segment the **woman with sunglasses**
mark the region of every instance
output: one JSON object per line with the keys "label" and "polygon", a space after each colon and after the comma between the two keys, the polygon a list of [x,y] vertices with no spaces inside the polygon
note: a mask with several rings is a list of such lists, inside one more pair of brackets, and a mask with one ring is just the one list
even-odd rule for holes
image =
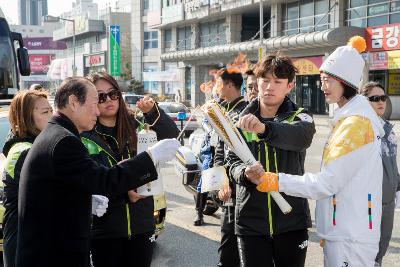
{"label": "woman with sunglasses", "polygon": [[379,245],[379,251],[375,259],[376,265],[374,266],[381,266],[383,257],[386,253],[392,234],[394,218],[395,205],[396,191],[400,191],[400,178],[397,163],[397,138],[393,129],[394,126],[382,117],[385,113],[387,96],[383,87],[383,86],[376,82],[369,82],[361,89],[361,94],[367,97],[372,107],[381,119],[385,133],[381,140],[381,151],[383,167],[382,201],[381,235]]}
{"label": "woman with sunglasses", "polygon": [[[152,196],[144,197],[132,190],[118,197],[110,197],[107,212],[101,217],[93,216],[92,231],[93,236],[91,252],[94,267],[107,267],[150,266],[153,252],[155,224],[153,215],[154,211],[154,201]],[[89,79],[95,84],[98,91],[100,116],[95,127],[91,132],[87,132],[82,135],[82,140],[92,157],[100,164],[111,166],[122,160],[136,156],[137,136],[136,132],[138,124],[134,117],[133,112],[129,110],[123,101],[120,88],[114,78],[106,73],[92,74]],[[143,112],[145,122],[152,124],[156,121],[152,128],[157,134],[157,139],[174,138],[178,136],[178,130],[174,122],[157,105],[150,97],[145,97],[137,102],[137,108]]]}
{"label": "woman with sunglasses", "polygon": [[4,252],[3,256],[4,260],[4,266],[9,267],[15,266],[15,259],[17,243],[19,181],[22,168],[29,150],[36,137],[44,128],[52,115],[52,109],[47,99],[47,95],[45,92],[34,90],[28,91],[20,91],[13,99],[10,105],[9,112],[9,120],[11,128],[11,132],[7,138],[3,148],[3,154],[7,157],[4,165],[5,175],[3,176],[4,190],[4,204],[5,210],[3,224],[4,228],[4,242],[3,246]]}

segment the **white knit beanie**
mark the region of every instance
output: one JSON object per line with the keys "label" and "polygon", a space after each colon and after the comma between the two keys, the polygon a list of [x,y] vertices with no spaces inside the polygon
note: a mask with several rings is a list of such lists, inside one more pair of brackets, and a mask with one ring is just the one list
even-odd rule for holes
{"label": "white knit beanie", "polygon": [[359,89],[362,79],[365,62],[360,53],[364,51],[366,47],[366,43],[364,38],[359,36],[355,36],[350,39],[348,44],[345,46],[338,47],[333,53],[329,55],[320,68],[320,72],[323,72],[336,78],[342,81],[346,84],[356,89]]}

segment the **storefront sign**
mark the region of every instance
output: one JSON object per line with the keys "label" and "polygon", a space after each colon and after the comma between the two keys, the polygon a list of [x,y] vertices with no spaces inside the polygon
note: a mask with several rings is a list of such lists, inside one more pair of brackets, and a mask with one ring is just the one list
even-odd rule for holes
{"label": "storefront sign", "polygon": [[393,95],[399,95],[400,93],[400,73],[391,73],[389,74],[388,83],[388,94]]}
{"label": "storefront sign", "polygon": [[393,50],[400,49],[399,35],[400,31],[400,24],[389,24],[391,25],[386,25],[375,27],[369,27],[366,29],[367,47],[367,51],[372,51]]}
{"label": "storefront sign", "polygon": [[29,55],[29,59],[31,70],[31,75],[46,75],[49,69],[49,66],[51,62],[51,59],[53,55]]}
{"label": "storefront sign", "polygon": [[91,55],[85,56],[85,62],[84,60],[85,67],[103,66],[105,65],[105,58],[104,54],[94,54],[96,55]]}
{"label": "storefront sign", "polygon": [[388,53],[385,51],[381,51],[383,52],[374,52],[366,53],[362,54],[363,57],[366,62],[367,62],[369,70],[386,70],[388,67]]}
{"label": "storefront sign", "polygon": [[322,64],[322,57],[308,57],[306,58],[301,58],[295,59],[294,58],[293,63],[298,70],[297,76],[298,75],[311,75],[320,74],[319,69]]}
{"label": "storefront sign", "polygon": [[209,4],[209,0],[184,0],[184,4],[185,12],[192,12],[197,10],[201,7]]}
{"label": "storefront sign", "polygon": [[399,69],[400,67],[400,50],[395,50],[397,51],[389,51],[387,52],[388,56],[388,69]]}
{"label": "storefront sign", "polygon": [[115,76],[120,76],[120,26],[118,25],[110,25],[109,32],[109,49],[110,47],[109,55],[109,71],[110,75]]}
{"label": "storefront sign", "polygon": [[57,41],[53,41],[53,37],[37,37],[33,38],[23,38],[24,45],[25,45],[28,50],[62,50],[67,49],[66,43],[65,42]]}

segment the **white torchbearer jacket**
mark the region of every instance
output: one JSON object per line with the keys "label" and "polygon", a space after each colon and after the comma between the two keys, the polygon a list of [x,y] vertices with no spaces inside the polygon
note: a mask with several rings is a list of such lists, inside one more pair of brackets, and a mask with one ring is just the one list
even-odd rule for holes
{"label": "white torchbearer jacket", "polygon": [[302,176],[279,173],[279,191],[289,195],[317,200],[316,209],[316,218],[317,232],[320,238],[331,241],[344,241],[379,244],[382,200],[382,175],[383,175],[381,154],[381,137],[384,133],[380,120],[364,96],[357,95],[341,108],[336,110],[332,122],[332,130],[324,149],[320,173],[307,173]]}

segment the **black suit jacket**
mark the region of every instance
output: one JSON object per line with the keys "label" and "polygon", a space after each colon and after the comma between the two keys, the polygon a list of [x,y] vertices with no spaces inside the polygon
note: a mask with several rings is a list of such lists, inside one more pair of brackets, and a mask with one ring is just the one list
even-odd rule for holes
{"label": "black suit jacket", "polygon": [[17,254],[16,267],[42,266],[88,266],[88,262],[91,216],[91,194],[97,194],[108,195],[121,194],[145,184],[157,178],[157,172],[149,155],[145,152],[138,155],[134,158],[121,162],[111,168],[100,165],[90,158],[86,149],[80,139],[78,131],[74,125],[66,116],[59,114],[51,119],[47,126],[36,139],[27,156],[23,166],[20,178],[19,214]]}

